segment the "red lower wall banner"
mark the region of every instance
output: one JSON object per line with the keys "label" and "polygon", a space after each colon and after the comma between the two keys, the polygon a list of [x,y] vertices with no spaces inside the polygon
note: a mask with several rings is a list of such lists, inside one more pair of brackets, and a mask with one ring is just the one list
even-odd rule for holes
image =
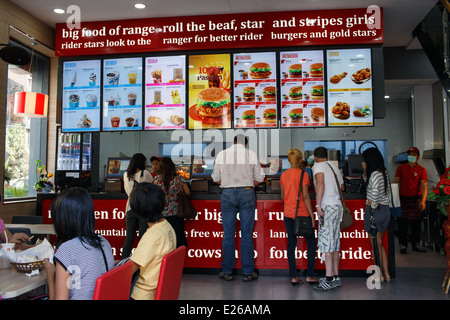
{"label": "red lower wall banner", "polygon": [[241,48],[333,45],[356,44],[383,44],[383,25],[382,8],[373,5],[367,8],[328,10],[275,12],[260,12],[233,14],[158,18],[127,20],[80,22],[79,27],[75,27],[70,23],[56,24],[55,49],[56,56],[106,55],[143,52],[187,50],[201,50]]}
{"label": "red lower wall banner", "polygon": [[[219,268],[222,260],[222,243],[223,233],[220,204],[220,200],[192,200],[198,212],[196,220],[186,221],[185,229],[188,245],[185,264],[185,268]],[[255,212],[255,226],[253,231],[255,264],[257,269],[288,269],[287,254],[286,255],[287,242],[286,231],[283,218],[283,203],[279,200],[258,200]],[[373,264],[372,253],[372,246],[367,234],[364,230],[364,217],[365,200],[346,200],[347,205],[353,214],[354,222],[352,226],[341,231],[341,251],[340,270],[365,270]],[[93,199],[96,217],[96,232],[104,236],[111,244],[115,259],[121,259],[121,251],[126,235],[125,211],[126,200],[102,199],[103,200]],[[298,269],[306,269],[307,261],[307,248],[306,241],[299,237],[296,252]],[[42,199],[42,213],[44,217],[44,223],[52,223],[49,213],[50,206],[52,199]],[[236,231],[236,268],[240,268],[240,248],[239,221]],[[321,253],[317,250],[315,269],[325,269],[324,264],[320,262]],[[384,246],[388,251],[388,238],[386,233],[383,240]],[[137,236],[133,247],[138,244]]]}

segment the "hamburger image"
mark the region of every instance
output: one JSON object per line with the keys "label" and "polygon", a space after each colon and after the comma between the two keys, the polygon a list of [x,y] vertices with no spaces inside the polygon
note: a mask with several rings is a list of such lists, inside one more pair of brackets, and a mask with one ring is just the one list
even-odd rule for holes
{"label": "hamburger image", "polygon": [[255,88],[250,86],[243,88],[243,100],[246,101],[254,101],[255,99]]}
{"label": "hamburger image", "polygon": [[302,64],[294,64],[290,66],[288,70],[290,79],[291,78],[301,78],[302,76]]}
{"label": "hamburger image", "polygon": [[321,63],[315,63],[310,65],[310,73],[311,77],[323,77],[323,64]]}
{"label": "hamburger image", "polygon": [[323,99],[324,97],[323,89],[323,85],[316,85],[311,87],[311,99]]}
{"label": "hamburger image", "polygon": [[320,108],[312,108],[311,111],[311,117],[313,121],[318,122],[324,122],[324,109]]}
{"label": "hamburger image", "polygon": [[244,126],[245,125],[254,125],[255,123],[255,110],[248,110],[244,111],[241,117]]}
{"label": "hamburger image", "polygon": [[250,75],[253,79],[257,79],[270,78],[268,77],[272,74],[271,71],[270,65],[267,63],[261,62],[257,62],[259,63],[254,63],[250,68]]}
{"label": "hamburger image", "polygon": [[263,95],[264,101],[271,101],[276,100],[276,88],[273,86],[268,86],[264,88],[262,93]]}
{"label": "hamburger image", "polygon": [[218,118],[226,116],[230,110],[230,97],[229,92],[225,90],[220,88],[209,88],[203,90],[199,92],[196,106],[196,110],[199,116],[209,118]]}
{"label": "hamburger image", "polygon": [[295,123],[299,123],[303,122],[303,109],[301,108],[294,108],[296,109],[292,109],[289,114],[290,120],[291,122]]}
{"label": "hamburger image", "polygon": [[302,86],[295,86],[290,88],[289,93],[290,100],[298,100],[302,99]]}
{"label": "hamburger image", "polygon": [[277,119],[277,113],[276,109],[272,108],[268,108],[270,109],[266,109],[263,113],[263,117],[264,123],[270,124],[275,123],[276,123]]}

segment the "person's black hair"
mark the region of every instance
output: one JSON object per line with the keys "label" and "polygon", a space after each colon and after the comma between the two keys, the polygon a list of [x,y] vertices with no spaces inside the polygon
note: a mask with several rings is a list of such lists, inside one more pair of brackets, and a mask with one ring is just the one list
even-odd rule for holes
{"label": "person's black hair", "polygon": [[132,180],[138,169],[142,171],[146,169],[146,164],[147,158],[141,153],[137,153],[133,155],[132,159],[131,159],[127,169],[127,176],[130,181]]}
{"label": "person's black hair", "polygon": [[141,220],[147,222],[145,223],[152,222],[151,223],[159,221],[163,217],[162,212],[165,206],[165,194],[163,190],[158,186],[152,183],[144,182],[137,184],[131,193],[129,201],[131,209]]}
{"label": "person's black hair", "polygon": [[163,180],[163,184],[165,188],[167,193],[169,192],[170,184],[171,180],[176,177],[176,167],[171,158],[167,157],[164,157],[161,161],[161,167],[160,167]]}
{"label": "person's black hair", "polygon": [[239,134],[234,137],[234,144],[244,144],[242,145],[247,146],[248,142],[248,137],[242,134]]}
{"label": "person's black hair", "polygon": [[385,194],[387,194],[388,190],[387,172],[384,164],[384,160],[380,151],[376,148],[369,148],[364,151],[362,155],[364,160],[366,164],[366,168],[367,182],[374,171],[378,171],[382,173],[384,178],[385,190]]}
{"label": "person's black hair", "polygon": [[319,159],[323,159],[328,158],[328,152],[326,148],[324,147],[317,147],[314,151],[314,156]]}
{"label": "person's black hair", "polygon": [[57,196],[51,205],[51,217],[53,221],[57,238],[56,247],[58,247],[63,243],[77,237],[82,241],[97,249],[101,249],[101,239],[95,232],[95,218],[93,202],[89,192],[85,189],[76,187],[65,190]]}

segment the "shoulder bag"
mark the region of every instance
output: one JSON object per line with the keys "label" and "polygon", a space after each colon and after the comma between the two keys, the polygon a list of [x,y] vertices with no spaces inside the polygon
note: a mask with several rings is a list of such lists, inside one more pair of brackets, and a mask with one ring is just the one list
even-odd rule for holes
{"label": "shoulder bag", "polygon": [[338,179],[333,169],[329,163],[327,163],[334,175],[337,187],[338,188],[343,209],[343,215],[342,220],[340,226],[341,230],[347,228],[353,224],[353,218],[349,208],[346,206],[342,192],[341,188],[340,187]]}
{"label": "shoulder bag", "polygon": [[367,230],[367,234],[368,232],[372,237],[376,237],[377,235],[377,227],[375,223],[375,220],[373,216],[373,210],[371,206],[368,206],[368,207],[370,211],[370,219],[369,230]]}
{"label": "shoulder bag", "polygon": [[297,200],[296,211],[294,226],[293,234],[296,236],[310,237],[313,233],[312,221],[310,216],[304,217],[306,216],[298,216],[299,203],[300,201],[302,190],[303,179],[305,171],[303,170],[302,170],[299,188]]}
{"label": "shoulder bag", "polygon": [[177,217],[184,219],[189,220],[195,219],[197,215],[197,211],[193,205],[188,195],[186,195],[183,189],[183,184],[181,181],[181,189],[179,193],[177,195],[178,204],[177,211]]}

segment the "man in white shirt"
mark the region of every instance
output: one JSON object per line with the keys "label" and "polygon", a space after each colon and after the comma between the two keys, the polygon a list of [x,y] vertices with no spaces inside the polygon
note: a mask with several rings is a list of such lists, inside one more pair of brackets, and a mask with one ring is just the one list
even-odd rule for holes
{"label": "man in white shirt", "polygon": [[248,282],[258,278],[258,276],[254,269],[254,247],[252,234],[254,225],[254,220],[256,201],[256,197],[254,187],[264,181],[264,174],[255,152],[245,149],[248,141],[246,136],[241,134],[235,136],[233,145],[229,148],[218,153],[216,158],[213,172],[211,176],[214,182],[220,185],[222,189],[221,202],[221,209],[224,233],[222,245],[222,272],[219,273],[219,277],[228,281],[232,280],[232,273],[235,263],[235,244],[236,222],[237,213],[239,212],[239,216],[241,229],[241,259],[244,276],[243,281]]}
{"label": "man in white shirt", "polygon": [[343,210],[338,187],[334,173],[335,173],[338,179],[339,185],[342,189],[344,188],[342,176],[338,168],[332,163],[328,161],[327,149],[323,147],[319,147],[314,150],[315,165],[313,166],[314,180],[316,191],[316,209],[320,220],[318,234],[318,248],[322,255],[322,261],[325,260],[326,273],[326,277],[319,282],[313,289],[324,291],[340,286],[339,269],[340,231],[340,223],[342,220]]}

